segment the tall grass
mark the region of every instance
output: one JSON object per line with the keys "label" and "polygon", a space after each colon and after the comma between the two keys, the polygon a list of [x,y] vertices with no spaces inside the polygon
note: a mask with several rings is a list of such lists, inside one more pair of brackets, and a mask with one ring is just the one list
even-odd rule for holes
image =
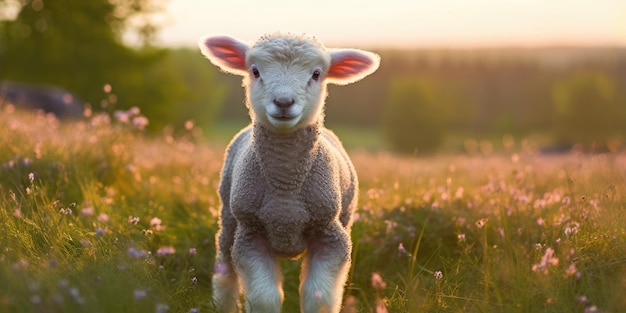
{"label": "tall grass", "polygon": [[[626,218],[626,154],[542,156],[525,146],[493,155],[458,155],[415,158],[355,151],[351,153],[361,180],[360,204],[353,228],[353,262],[346,291],[344,312],[626,312]],[[45,115],[20,113],[7,106],[0,108],[0,312],[212,312],[210,277],[212,272],[219,201],[216,193],[224,146],[213,146],[198,139],[192,131],[149,138],[130,125],[114,121],[107,115],[95,115],[83,121],[62,122]],[[283,261],[286,297],[284,312],[298,312],[298,261]]]}

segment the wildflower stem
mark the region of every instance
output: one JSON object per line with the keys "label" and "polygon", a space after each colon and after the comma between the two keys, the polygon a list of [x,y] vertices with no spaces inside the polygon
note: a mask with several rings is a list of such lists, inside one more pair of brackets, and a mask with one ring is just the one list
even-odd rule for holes
{"label": "wildflower stem", "polygon": [[416,263],[416,261],[419,249],[426,227],[427,222],[426,224],[425,222],[421,230],[417,239],[417,242],[413,251],[411,261],[409,273],[409,277],[413,279],[415,272],[414,274]]}
{"label": "wildflower stem", "polygon": [[489,303],[489,295],[490,273],[490,263],[489,250],[487,234],[487,224],[483,228],[483,262],[485,263],[484,268],[485,268],[484,275],[484,299],[485,303]]}

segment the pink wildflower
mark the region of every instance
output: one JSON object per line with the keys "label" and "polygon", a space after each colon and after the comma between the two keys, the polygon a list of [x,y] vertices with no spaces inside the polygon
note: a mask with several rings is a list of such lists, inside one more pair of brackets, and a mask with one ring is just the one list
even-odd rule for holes
{"label": "pink wildflower", "polygon": [[101,222],[105,223],[109,221],[109,216],[107,214],[103,213],[102,213],[98,215],[97,219],[100,223]]}
{"label": "pink wildflower", "polygon": [[403,245],[403,243],[399,243],[397,248],[399,253],[403,255],[406,255],[411,256],[411,253],[408,252]]}
{"label": "pink wildflower", "polygon": [[84,216],[90,216],[94,215],[95,211],[93,207],[89,206],[85,208],[84,207],[81,211],[81,214]]}
{"label": "pink wildflower", "polygon": [[175,253],[175,248],[171,246],[166,246],[159,248],[157,251],[157,255],[159,256],[163,256],[173,254]]}
{"label": "pink wildflower", "polygon": [[558,265],[559,261],[559,259],[555,257],[554,256],[555,250],[549,247],[546,251],[541,260],[538,264],[534,264],[532,267],[532,271],[537,272],[541,272],[545,274],[549,273],[548,272],[548,267],[550,266],[554,266]]}
{"label": "pink wildflower", "polygon": [[581,275],[577,268],[575,263],[573,262],[572,262],[566,271],[566,275],[569,276],[575,276],[576,278],[580,278]]}
{"label": "pink wildflower", "polygon": [[142,116],[136,116],[138,117],[134,117],[132,121],[133,125],[138,129],[142,130],[149,124],[149,120],[146,117]]}
{"label": "pink wildflower", "polygon": [[157,217],[153,217],[150,222],[150,226],[155,228],[156,232],[157,231],[165,230],[166,228],[166,227],[161,225],[162,220]]}
{"label": "pink wildflower", "polygon": [[377,290],[382,290],[386,288],[387,287],[382,277],[379,273],[375,272],[373,274],[372,272],[371,281],[372,287]]}

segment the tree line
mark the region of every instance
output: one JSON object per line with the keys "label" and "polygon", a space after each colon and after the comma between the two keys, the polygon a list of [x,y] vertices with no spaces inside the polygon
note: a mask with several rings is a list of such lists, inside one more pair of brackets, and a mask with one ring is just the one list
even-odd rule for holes
{"label": "tree line", "polygon": [[[551,137],[552,145],[566,147],[579,143],[586,145],[604,145],[611,141],[624,141],[626,134],[626,49],[551,49],[482,51],[467,52],[459,51],[449,54],[445,59],[429,60],[425,53],[413,52],[414,66],[399,63],[396,70],[389,78],[389,84],[381,121],[388,139],[393,141],[399,138],[406,141],[393,144],[398,149],[407,151],[418,146],[425,148],[435,148],[441,141],[432,138],[430,142],[420,141],[418,136],[411,136],[415,139],[411,145],[398,133],[397,124],[412,124],[411,133],[429,132],[436,137],[451,132],[474,135],[493,134],[497,135],[508,134],[519,136],[542,133]],[[405,108],[411,104],[412,112],[408,114]]]}

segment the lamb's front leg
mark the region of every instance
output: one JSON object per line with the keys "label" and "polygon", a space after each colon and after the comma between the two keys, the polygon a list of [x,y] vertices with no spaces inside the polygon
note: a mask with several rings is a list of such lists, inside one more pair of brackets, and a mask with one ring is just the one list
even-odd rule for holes
{"label": "lamb's front leg", "polygon": [[247,313],[267,313],[280,312],[284,297],[282,287],[282,276],[275,256],[271,251],[267,242],[264,238],[259,238],[260,234],[254,231],[247,230],[242,227],[237,232],[232,252],[233,261],[237,271],[241,279],[244,290],[246,310]]}
{"label": "lamb's front leg", "polygon": [[239,300],[240,292],[238,279],[232,262],[231,253],[231,249],[233,245],[236,228],[236,221],[231,213],[228,205],[223,205],[221,213],[220,230],[216,238],[217,254],[212,280],[213,292],[213,300],[219,312],[227,313],[240,312]]}
{"label": "lamb's front leg", "polygon": [[308,252],[302,266],[300,291],[301,301],[301,311],[305,313],[318,313],[323,312],[334,313],[338,313],[341,308],[343,293],[350,265],[351,243],[349,235],[344,228],[337,223],[332,223],[325,228],[315,230],[308,248]]}
{"label": "lamb's front leg", "polygon": [[216,259],[215,270],[212,278],[213,294],[213,300],[218,310],[225,313],[235,313],[240,311],[239,304],[239,296],[240,292],[237,275],[232,267],[230,256],[224,255],[223,251],[218,251],[218,255]]}

